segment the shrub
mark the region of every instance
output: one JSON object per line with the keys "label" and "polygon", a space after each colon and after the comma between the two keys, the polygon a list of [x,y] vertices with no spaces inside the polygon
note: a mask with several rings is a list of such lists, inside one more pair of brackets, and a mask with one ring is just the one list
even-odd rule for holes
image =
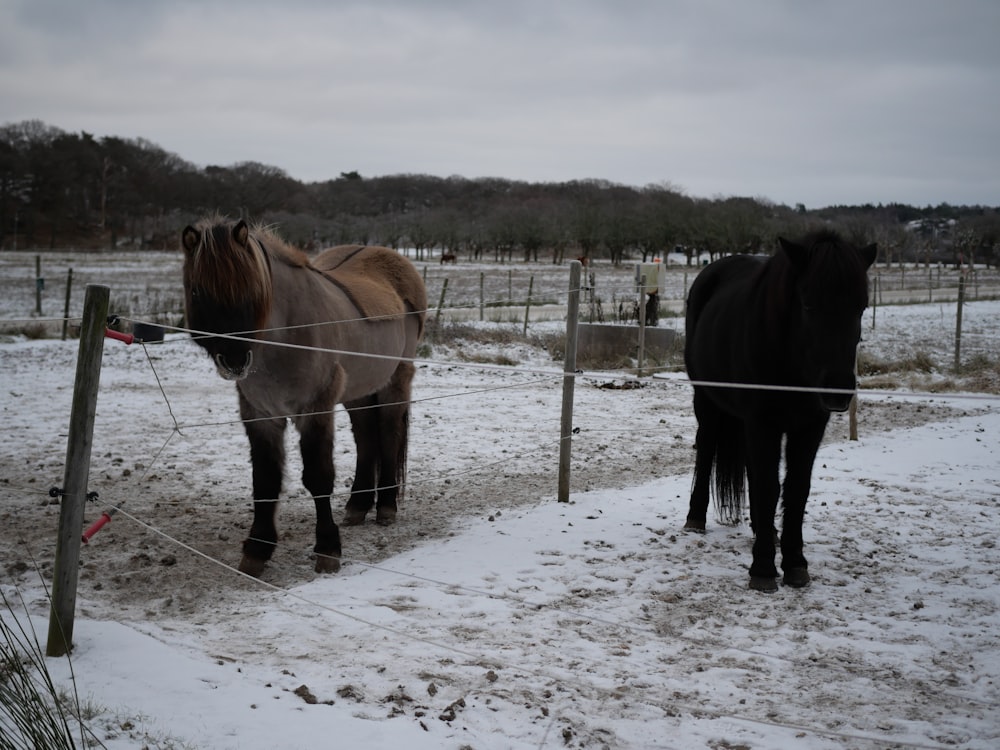
{"label": "shrub", "polygon": [[[48,672],[44,654],[30,620],[26,625],[14,615],[12,606],[5,593],[0,589],[0,596],[5,616],[0,617],[0,746],[3,750],[43,748],[55,750],[76,748],[74,725],[78,728],[81,747],[87,747],[86,729],[79,719],[79,702],[77,696],[65,697],[58,692]],[[90,741],[101,744],[91,735]]]}

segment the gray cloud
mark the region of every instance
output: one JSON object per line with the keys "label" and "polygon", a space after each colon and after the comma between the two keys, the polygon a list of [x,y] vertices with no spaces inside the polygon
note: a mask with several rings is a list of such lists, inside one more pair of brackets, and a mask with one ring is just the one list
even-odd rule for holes
{"label": "gray cloud", "polygon": [[37,118],[67,130],[146,138],[200,165],[254,160],[280,167],[301,180],[321,180],[354,168],[367,175],[411,172],[550,181],[594,177],[635,185],[668,181],[695,195],[750,195],[813,206],[857,202],[1000,203],[1000,159],[995,148],[1000,56],[994,37],[1000,26],[1000,4],[988,0],[948,3],[902,0],[826,3],[621,0],[565,2],[350,2],[231,0],[157,2],[14,0],[0,9],[0,122]]}

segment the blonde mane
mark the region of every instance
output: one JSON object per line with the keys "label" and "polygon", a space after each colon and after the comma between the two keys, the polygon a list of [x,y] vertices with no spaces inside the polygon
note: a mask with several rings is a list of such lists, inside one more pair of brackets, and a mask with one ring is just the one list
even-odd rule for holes
{"label": "blonde mane", "polygon": [[258,326],[263,326],[270,313],[273,300],[271,272],[271,261],[281,262],[293,267],[304,267],[310,264],[305,254],[286,243],[267,226],[239,224],[217,215],[201,219],[182,234],[182,245],[185,252],[184,275],[188,290],[197,288],[226,306],[253,306]]}

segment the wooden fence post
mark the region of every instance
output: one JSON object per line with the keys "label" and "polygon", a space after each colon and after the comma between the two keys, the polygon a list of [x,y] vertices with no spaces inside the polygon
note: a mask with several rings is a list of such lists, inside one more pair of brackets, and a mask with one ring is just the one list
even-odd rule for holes
{"label": "wooden fence post", "polygon": [[587,275],[587,294],[588,308],[590,311],[589,322],[593,323],[597,316],[597,296],[594,289],[597,285],[597,275],[591,270]]}
{"label": "wooden fence post", "polygon": [[36,255],[35,259],[36,273],[36,316],[41,317],[42,313],[42,304],[41,299],[44,286],[44,279],[41,275],[41,263],[40,256]]}
{"label": "wooden fence post", "polygon": [[956,319],[955,347],[954,362],[954,370],[957,374],[961,368],[961,341],[962,319],[963,306],[965,293],[965,275],[961,274],[958,280],[958,295]]}
{"label": "wooden fence post", "polygon": [[645,300],[646,298],[646,275],[642,273],[640,281],[639,298],[638,321],[637,369],[637,377],[642,377],[643,373],[645,338],[646,316]]}
{"label": "wooden fence post", "polygon": [[858,431],[857,412],[858,408],[857,379],[858,372],[857,359],[857,352],[855,351],[854,373],[856,382],[855,385],[855,392],[851,400],[849,407],[849,440],[854,441],[858,441]]}
{"label": "wooden fence post", "polygon": [[526,335],[529,319],[531,301],[533,290],[533,274],[529,280],[529,288],[525,308],[525,315],[523,327],[523,335]]}
{"label": "wooden fence post", "polygon": [[573,430],[573,410],[576,368],[581,269],[583,264],[575,260],[570,262],[570,273],[566,328],[566,343],[563,386],[558,477],[558,493],[557,498],[559,502],[569,502],[570,486],[570,475],[571,445]]}
{"label": "wooden fence post", "polygon": [[65,341],[67,337],[69,313],[70,311],[71,293],[73,273],[72,267],[68,271],[66,286],[64,313],[62,325],[62,333],[61,340]]}
{"label": "wooden fence post", "polygon": [[443,308],[448,284],[448,277],[444,277],[443,284],[437,309],[435,319],[435,330],[437,333],[440,325],[441,312]]}
{"label": "wooden fence post", "polygon": [[872,330],[875,330],[876,324],[876,319],[878,304],[878,297],[879,291],[878,287],[879,277],[877,276],[873,279],[872,308]]}
{"label": "wooden fence post", "polygon": [[95,415],[109,302],[109,287],[100,285],[87,285],[86,290],[68,438],[66,464],[64,474],[51,597],[51,608],[46,655],[61,656],[71,651],[84,513],[88,484]]}

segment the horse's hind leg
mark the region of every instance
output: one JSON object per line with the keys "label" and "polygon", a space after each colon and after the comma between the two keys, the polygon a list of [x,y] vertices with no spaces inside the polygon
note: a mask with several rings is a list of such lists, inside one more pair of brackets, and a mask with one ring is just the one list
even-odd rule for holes
{"label": "horse's hind leg", "polygon": [[[246,421],[245,426],[250,444],[253,482],[254,516],[249,536],[243,543],[243,554],[239,567],[240,571],[256,577],[262,573],[265,564],[272,556],[277,540],[275,521],[277,501],[281,491],[284,462],[284,435],[287,422],[283,419]],[[245,420],[254,419],[254,412],[241,398],[241,414]]]}
{"label": "horse's hind leg", "polygon": [[357,448],[357,465],[350,498],[346,508],[344,523],[350,525],[363,523],[368,512],[377,503],[376,523],[387,525],[395,520],[398,508],[397,503],[404,478],[408,435],[409,407],[411,384],[415,369],[411,362],[403,362],[397,368],[388,385],[375,394],[347,405]]}
{"label": "horse's hind leg", "polygon": [[376,397],[372,395],[345,405],[351,420],[353,434],[355,439],[357,456],[355,474],[351,489],[351,495],[346,505],[343,523],[347,525],[359,525],[364,523],[367,514],[374,505],[376,497],[377,469],[377,460],[379,444],[378,423],[378,409]]}
{"label": "horse's hind leg", "polygon": [[402,361],[397,368],[388,386],[378,393],[378,399],[381,406],[378,410],[379,434],[379,486],[377,492],[377,523],[385,525],[394,522],[398,508],[397,503],[404,485],[407,454],[411,385],[415,372],[414,364]]}
{"label": "horse's hind leg", "polygon": [[715,458],[720,418],[719,410],[700,389],[696,388],[694,398],[694,409],[698,424],[696,436],[696,462],[688,515],[684,526],[686,530],[704,532],[706,528],[707,511],[710,499],[710,486],[713,465]]}

